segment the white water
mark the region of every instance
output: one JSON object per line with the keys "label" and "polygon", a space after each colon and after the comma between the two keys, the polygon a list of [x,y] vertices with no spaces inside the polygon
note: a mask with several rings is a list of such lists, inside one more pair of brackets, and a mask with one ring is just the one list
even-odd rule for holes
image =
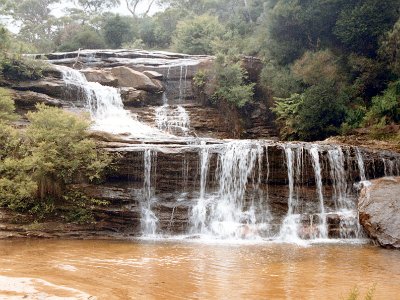
{"label": "white water", "polygon": [[143,137],[150,138],[158,138],[166,135],[155,128],[148,126],[138,121],[136,116],[124,109],[122,100],[119,92],[117,88],[102,85],[98,83],[87,81],[83,74],[74,69],[62,66],[56,66],[63,73],[63,79],[67,85],[67,89],[73,87],[78,89],[78,100],[84,101],[87,108],[94,122],[92,126],[94,130],[109,132],[115,134],[125,134],[139,138]]}
{"label": "white water", "polygon": [[333,149],[328,150],[328,157],[330,169],[330,174],[334,191],[334,195],[333,196],[335,203],[336,210],[351,209],[355,207],[352,201],[350,201],[347,195],[347,186],[345,166],[345,159],[344,154],[341,147],[338,146]]}
{"label": "white water", "polygon": [[324,200],[322,188],[322,183],[321,168],[319,158],[319,150],[317,144],[310,149],[310,153],[312,158],[312,164],[314,171],[317,193],[320,204],[320,225],[318,226],[319,232],[319,238],[320,238],[324,239],[328,237],[328,231],[326,218]]}
{"label": "white water", "polygon": [[218,184],[217,189],[214,193],[206,193],[206,183],[210,160],[209,149],[204,144],[200,153],[201,157],[200,196],[192,211],[191,220],[192,225],[191,232],[194,233],[210,235],[220,238],[254,238],[258,236],[257,231],[263,228],[257,228],[262,225],[257,222],[255,210],[257,205],[254,200],[247,206],[244,201],[246,189],[249,184],[256,186],[260,184],[261,176],[256,174],[262,159],[264,148],[254,143],[246,141],[235,141],[224,145],[218,150],[218,166],[216,172],[216,176]]}
{"label": "white water", "polygon": [[[168,98],[166,93],[163,93],[163,105],[155,109],[155,122],[158,129],[171,134],[184,135],[188,135],[190,128],[190,119],[188,114],[185,108],[181,105],[183,100],[186,96],[187,86],[187,82],[188,64],[181,64],[180,67],[179,92],[179,105],[174,106],[168,105]],[[170,68],[168,68],[166,80],[168,84]]]}
{"label": "white water", "polygon": [[192,225],[191,233],[199,233],[204,234],[206,230],[207,207],[208,203],[207,199],[205,198],[206,192],[207,177],[208,173],[209,163],[209,147],[203,142],[201,146],[200,157],[200,194],[199,198],[197,202],[193,207],[191,212],[190,221]]}
{"label": "white water", "polygon": [[285,241],[289,241],[296,242],[300,239],[298,235],[300,219],[300,215],[294,214],[296,206],[296,202],[294,198],[294,184],[295,179],[294,175],[295,169],[294,165],[295,161],[294,159],[293,150],[290,144],[283,146],[284,149],[286,164],[288,180],[288,188],[289,192],[288,199],[288,210],[287,214],[282,223],[281,229],[279,235],[279,239]]}
{"label": "white water", "polygon": [[365,181],[367,180],[365,170],[364,163],[361,151],[357,148],[356,152],[357,162],[359,168],[360,176],[361,181]]}
{"label": "white water", "polygon": [[[348,196],[350,170],[350,155],[345,154],[340,146],[327,151],[327,166],[320,159],[320,146],[314,145],[306,153],[302,144],[284,145],[285,160],[287,167],[288,193],[288,211],[280,225],[280,229],[276,236],[271,235],[270,227],[274,221],[268,205],[268,186],[261,188],[269,179],[268,145],[258,141],[236,141],[218,145],[206,145],[204,141],[199,148],[199,197],[190,210],[190,233],[220,239],[251,240],[265,238],[302,244],[305,238],[319,240],[328,238],[327,215],[334,213],[340,216],[340,238],[357,238],[359,224],[353,200]],[[70,68],[61,67],[67,85],[78,87],[78,98],[85,102],[94,120],[93,128],[114,133],[124,133],[137,137],[159,137],[162,133],[158,130],[140,123],[136,118],[123,108],[123,104],[117,89],[87,82],[82,74]],[[144,154],[144,180],[142,192],[141,217],[142,234],[153,238],[157,234],[159,221],[153,209],[157,198],[152,187],[152,157],[157,154],[157,150],[145,149]],[[302,187],[304,174],[303,157],[307,153],[311,159],[315,178],[316,198],[318,202],[318,210],[311,211],[306,207],[301,207],[299,200],[299,191]],[[167,108],[171,110],[166,97],[164,104],[157,113],[157,124],[158,128],[171,133],[175,127],[187,132],[189,126],[189,119],[183,107],[178,106],[172,115],[167,113]],[[333,186],[333,199],[324,199],[322,180],[322,168],[328,172]],[[382,158],[386,175],[400,174],[399,161]],[[356,160],[361,179],[366,180],[364,161],[362,153],[356,149]],[[186,84],[186,73],[182,66],[180,74],[180,98],[183,98],[183,89]],[[216,184],[211,187],[208,182],[211,172],[214,171]],[[212,157],[218,161],[217,170],[210,170]],[[324,202],[334,201],[334,211],[327,209]],[[267,164],[266,177],[262,178],[262,168]],[[173,224],[175,208],[173,208],[170,223]],[[181,172],[187,174],[187,168]],[[306,230],[308,234],[298,232]],[[315,233],[313,227],[319,229]]]}
{"label": "white water", "polygon": [[173,107],[168,104],[164,104],[163,106],[158,107],[155,109],[156,115],[155,121],[158,129],[168,133],[173,134],[187,135],[189,131],[190,123],[190,119],[188,114],[184,107],[180,106]]}
{"label": "white water", "polygon": [[151,149],[146,149],[144,152],[144,174],[143,197],[141,205],[141,221],[142,231],[143,235],[148,236],[154,236],[157,230],[158,218],[152,210],[152,206],[154,201],[155,201],[151,185],[152,156],[153,154]]}

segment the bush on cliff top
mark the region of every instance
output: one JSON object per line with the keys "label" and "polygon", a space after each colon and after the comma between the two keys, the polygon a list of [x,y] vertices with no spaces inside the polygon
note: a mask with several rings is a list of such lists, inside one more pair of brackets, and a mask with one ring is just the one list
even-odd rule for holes
{"label": "bush on cliff top", "polygon": [[[95,142],[88,138],[87,130],[90,123],[84,118],[62,110],[58,108],[48,107],[42,104],[37,106],[37,112],[27,113],[30,124],[25,132],[16,131],[11,125],[13,106],[13,102],[4,90],[0,90],[0,137],[3,142],[0,148],[0,206],[23,212],[27,211],[40,215],[44,212],[50,212],[59,206],[65,206],[71,197],[65,197],[69,192],[68,185],[75,182],[90,181],[100,178],[102,171],[110,162],[108,155],[104,152],[97,150]],[[88,197],[79,197],[83,202]],[[74,203],[80,203],[74,199]]]}

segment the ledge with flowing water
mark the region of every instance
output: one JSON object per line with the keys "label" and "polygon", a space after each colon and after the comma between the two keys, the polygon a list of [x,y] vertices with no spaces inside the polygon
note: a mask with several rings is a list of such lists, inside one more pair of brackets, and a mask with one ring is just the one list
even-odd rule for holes
{"label": "ledge with flowing water", "polygon": [[[90,81],[78,71],[64,66],[58,66],[52,71],[57,79],[55,98],[71,105],[87,109],[94,120],[93,129],[119,135],[101,135],[108,151],[120,154],[114,163],[114,169],[102,186],[80,185],[90,196],[111,201],[111,207],[94,211],[97,222],[93,232],[114,232],[128,236],[177,236],[228,239],[275,240],[300,243],[306,240],[320,241],[330,239],[360,239],[363,235],[358,220],[355,184],[363,180],[385,176],[400,175],[400,156],[395,153],[328,144],[280,143],[267,140],[241,140],[233,141],[199,138],[188,133],[193,121],[180,105],[170,107],[168,103],[168,89],[157,89],[158,73],[151,73],[145,78],[129,69],[120,68],[112,74],[126,74],[139,77],[141,86],[161,94],[164,103],[155,110],[144,108],[156,118],[152,125],[142,123],[136,114],[126,109],[120,91],[115,87]],[[180,83],[178,99],[186,99],[184,86],[188,75],[184,68],[178,64]],[[43,84],[35,91],[40,93],[53,87]],[[29,85],[19,84],[19,90],[30,90]],[[182,137],[174,135],[177,128],[183,132]],[[171,69],[167,67],[167,79]],[[173,114],[167,113],[171,107]],[[116,58],[131,60],[135,58]]]}

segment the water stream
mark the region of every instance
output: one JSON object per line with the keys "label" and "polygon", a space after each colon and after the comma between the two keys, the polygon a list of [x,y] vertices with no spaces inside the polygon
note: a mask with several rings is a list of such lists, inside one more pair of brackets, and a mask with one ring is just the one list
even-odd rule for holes
{"label": "water stream", "polygon": [[347,299],[351,291],[357,287],[362,300],[370,288],[376,287],[372,298],[378,300],[399,299],[400,264],[400,252],[387,250],[365,245],[317,245],[305,248],[286,244],[211,244],[194,242],[190,243],[171,243],[104,241],[32,240],[28,241],[0,241],[0,299],[96,299],[100,300],[131,299]]}
{"label": "water stream", "polygon": [[[355,167],[361,181],[368,179],[362,150],[357,148],[354,152],[349,147],[331,146],[320,146],[316,144],[298,143],[275,143],[271,141],[250,141],[244,140],[211,142],[205,139],[180,137],[179,142],[187,144],[181,149],[198,154],[197,180],[193,187],[197,188],[197,196],[188,193],[189,169],[189,162],[185,156],[181,164],[185,191],[177,197],[168,220],[170,229],[173,224],[177,209],[181,202],[190,201],[187,218],[188,222],[187,235],[206,239],[229,240],[267,240],[303,244],[307,241],[320,241],[362,238],[358,217],[353,186],[357,178],[354,177]],[[179,105],[175,107],[169,106],[166,93],[164,96],[164,105],[156,109],[156,122],[157,128],[145,125],[123,107],[123,103],[118,90],[95,83],[88,82],[80,72],[66,67],[60,67],[67,89],[77,89],[80,100],[84,102],[94,120],[93,129],[116,133],[124,133],[144,141],[176,134],[178,128],[185,136],[189,129],[189,118],[184,108]],[[160,229],[159,214],[152,208],[160,202],[157,189],[151,186],[158,178],[153,172],[153,159],[157,154],[172,151],[161,145],[145,146],[135,145],[133,151],[143,152],[143,186],[141,190],[141,221],[142,235],[146,237],[165,237],[171,234]],[[400,159],[389,159],[384,155],[381,160],[384,166],[385,175],[400,174]],[[185,97],[188,66],[180,63],[179,87],[180,101]],[[283,151],[283,163],[270,160],[270,152],[277,147]],[[276,201],[283,201],[287,207],[285,215],[277,211],[276,204],[271,202],[271,194]],[[281,200],[281,190],[276,189],[285,181],[288,196]],[[272,178],[270,164],[274,165],[274,176],[281,176],[286,173],[286,178]],[[332,224],[340,224],[334,233],[330,228]],[[314,189],[313,194],[310,199],[310,189]],[[171,153],[182,151],[174,148]]]}

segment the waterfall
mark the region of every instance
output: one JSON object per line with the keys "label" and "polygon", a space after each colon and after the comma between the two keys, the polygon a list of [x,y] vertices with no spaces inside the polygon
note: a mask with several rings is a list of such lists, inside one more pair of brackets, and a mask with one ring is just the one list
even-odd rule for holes
{"label": "waterfall", "polygon": [[293,150],[290,145],[284,145],[283,147],[285,156],[287,172],[288,182],[288,211],[286,216],[283,220],[279,236],[280,239],[286,241],[291,242],[295,242],[300,239],[298,235],[299,225],[299,215],[295,215],[294,212],[296,207],[296,203],[294,197],[294,184],[295,176],[294,178],[295,169],[294,165],[295,161],[294,159]]}
{"label": "waterfall", "polygon": [[353,203],[348,199],[347,194],[347,186],[345,166],[345,159],[342,147],[338,146],[333,149],[328,150],[328,158],[330,169],[330,175],[333,187],[334,194],[333,197],[335,202],[335,206],[337,210],[348,209],[354,208]]}
{"label": "waterfall", "polygon": [[319,158],[319,154],[318,145],[313,145],[310,150],[310,154],[312,158],[312,164],[314,171],[316,186],[320,207],[320,224],[318,227],[319,233],[319,237],[322,238],[327,238],[328,236],[328,231],[326,218],[324,200],[322,188],[322,183],[321,168]]}
{"label": "waterfall", "polygon": [[205,190],[208,170],[211,156],[207,147],[203,146],[201,152],[200,175],[200,196],[192,211],[192,216],[191,221],[192,225],[191,230],[194,233],[200,233],[213,235],[222,238],[253,238],[258,236],[258,232],[254,201],[249,205],[245,205],[245,193],[249,184],[256,188],[262,178],[256,174],[262,159],[264,149],[261,145],[246,141],[236,141],[228,143],[217,149],[218,161],[218,165],[215,171],[218,185],[216,193],[207,194]]}
{"label": "waterfall", "polygon": [[82,73],[76,70],[63,66],[56,66],[62,73],[66,86],[67,90],[78,90],[77,100],[84,102],[86,108],[89,110],[91,117],[94,121],[92,128],[96,130],[104,131],[116,134],[128,134],[132,136],[150,138],[163,136],[162,132],[152,127],[146,125],[138,121],[136,116],[124,109],[123,103],[119,92],[117,88],[102,85],[95,82],[88,82]]}
{"label": "waterfall", "polygon": [[365,181],[367,180],[365,170],[364,163],[361,151],[357,148],[356,152],[357,162],[359,169],[360,177],[361,181]]}
{"label": "waterfall", "polygon": [[[183,63],[180,67],[179,92],[179,105],[175,106],[170,106],[168,103],[168,98],[166,93],[163,93],[163,105],[155,109],[155,122],[158,129],[168,133],[187,136],[190,126],[190,119],[188,114],[185,108],[181,105],[184,97],[186,96],[187,84],[187,80],[188,64],[183,65]],[[168,83],[170,70],[170,66],[167,72],[167,77],[166,79]],[[185,73],[182,71],[185,67]],[[184,84],[181,83],[184,79]]]}
{"label": "waterfall", "polygon": [[173,134],[178,134],[187,135],[189,131],[190,123],[190,119],[188,114],[186,110],[181,106],[176,106],[175,108],[167,104],[165,104],[162,106],[155,108],[156,116],[155,120],[157,128],[165,132]]}
{"label": "waterfall", "polygon": [[143,191],[142,193],[143,197],[141,207],[141,220],[142,234],[145,236],[153,236],[156,234],[158,219],[155,214],[152,210],[152,207],[154,199],[152,192],[151,181],[152,159],[152,150],[147,148],[144,152],[144,176]]}
{"label": "waterfall", "polygon": [[191,224],[193,224],[192,228],[192,232],[202,233],[206,232],[205,231],[207,212],[207,205],[208,203],[205,197],[206,191],[207,178],[209,165],[209,147],[205,146],[205,142],[202,142],[200,154],[200,193],[199,198],[196,205],[193,206],[190,219]]}

